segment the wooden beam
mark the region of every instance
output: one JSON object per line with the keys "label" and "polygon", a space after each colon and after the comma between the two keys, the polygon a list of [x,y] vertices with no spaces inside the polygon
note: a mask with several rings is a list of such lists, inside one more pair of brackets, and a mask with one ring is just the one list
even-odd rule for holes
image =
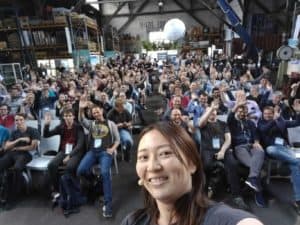
{"label": "wooden beam", "polygon": [[[121,26],[121,28],[119,28],[118,33],[122,33],[130,24],[137,16],[135,14],[131,14],[133,15],[130,15],[126,23]],[[146,0],[144,0],[136,11],[135,13],[138,13],[142,11],[150,1]]]}

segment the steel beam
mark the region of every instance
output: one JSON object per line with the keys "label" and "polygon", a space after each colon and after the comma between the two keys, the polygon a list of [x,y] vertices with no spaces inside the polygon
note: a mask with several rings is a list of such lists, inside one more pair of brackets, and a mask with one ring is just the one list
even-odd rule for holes
{"label": "steel beam", "polygon": [[229,27],[230,29],[234,30],[234,27],[224,19],[216,13],[214,12],[212,7],[207,4],[204,0],[198,0],[198,2],[200,2],[203,6],[207,8],[211,14],[212,14],[221,21]]}
{"label": "steel beam", "polygon": [[242,0],[238,0],[239,5],[241,8],[243,12],[244,14],[245,12],[245,8],[243,2],[242,4]]}
{"label": "steel beam", "polygon": [[108,25],[109,25],[111,21],[119,12],[127,3],[123,2],[123,3],[119,5],[117,9],[116,9],[112,15],[109,15],[109,16],[105,22],[105,26],[104,31],[105,29]]}
{"label": "steel beam", "polygon": [[87,2],[84,4],[98,4],[113,3],[121,3],[126,2],[124,3],[129,2],[133,2],[137,0],[104,0],[102,1],[97,1]]}
{"label": "steel beam", "polygon": [[182,3],[177,0],[174,0],[174,3],[178,5],[181,9],[182,7],[182,10],[190,16],[196,21],[200,24],[205,27],[208,27],[208,25],[203,22],[203,21],[198,18],[186,8],[185,7]]}
{"label": "steel beam", "polygon": [[284,23],[283,25],[283,22],[279,20],[279,19],[272,15],[272,12],[261,2],[257,0],[253,0],[253,1],[258,7],[264,11],[264,13],[269,14],[270,14],[270,15],[274,21],[280,25],[280,27],[284,28],[285,30],[286,28]]}
{"label": "steel beam", "polygon": [[[126,23],[121,26],[118,31],[118,33],[122,33],[130,24],[137,16],[135,14],[131,14],[133,15],[130,15]],[[146,0],[144,0],[141,4],[136,11],[136,13],[138,13],[142,11],[150,1]]]}
{"label": "steel beam", "polygon": [[[196,8],[192,9],[188,9],[187,11],[183,10],[177,10],[163,11],[163,14],[170,14],[183,13],[190,12],[188,13],[193,13],[199,11],[207,11],[207,9],[205,8]],[[156,15],[159,13],[157,11],[153,11],[151,12],[147,12],[133,13],[133,16],[134,15],[139,16]],[[120,14],[113,16],[116,17],[128,17],[132,15],[132,14],[131,14],[127,13],[122,13],[124,14]],[[102,15],[105,17],[109,17],[112,15]],[[214,9],[216,9],[215,7]]]}
{"label": "steel beam", "polygon": [[249,17],[248,19],[248,16],[249,8],[250,4],[250,0],[244,0],[243,13],[243,19],[242,23],[244,27],[247,27]]}

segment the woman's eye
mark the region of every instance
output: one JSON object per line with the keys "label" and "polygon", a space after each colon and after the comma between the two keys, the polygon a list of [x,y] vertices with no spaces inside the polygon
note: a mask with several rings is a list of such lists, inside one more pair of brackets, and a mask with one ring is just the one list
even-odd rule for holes
{"label": "woman's eye", "polygon": [[147,160],[148,157],[145,155],[141,155],[137,157],[138,159],[138,161],[143,161]]}
{"label": "woman's eye", "polygon": [[173,152],[171,151],[164,151],[160,153],[160,156],[165,157],[167,157],[173,154]]}

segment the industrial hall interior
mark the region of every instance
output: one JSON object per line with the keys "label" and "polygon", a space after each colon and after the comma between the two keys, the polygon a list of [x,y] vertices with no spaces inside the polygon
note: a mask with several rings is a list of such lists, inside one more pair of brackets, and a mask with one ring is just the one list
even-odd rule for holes
{"label": "industrial hall interior", "polygon": [[92,225],[96,224],[113,225],[300,225],[300,0],[59,0],[0,0],[0,224],[17,225]]}

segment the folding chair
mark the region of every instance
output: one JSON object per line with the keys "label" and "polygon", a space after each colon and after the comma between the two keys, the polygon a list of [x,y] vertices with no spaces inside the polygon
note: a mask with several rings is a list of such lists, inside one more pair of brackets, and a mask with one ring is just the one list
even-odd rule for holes
{"label": "folding chair", "polygon": [[38,129],[39,122],[37,121],[39,120],[26,120],[25,122],[26,126],[32,127],[36,129]]}
{"label": "folding chair", "polygon": [[[287,129],[288,133],[288,138],[289,144],[291,147],[291,149],[295,151],[295,154],[297,158],[300,158],[300,126],[296,127],[290,128]],[[270,182],[271,174],[272,164],[274,165],[275,164],[277,168],[279,168],[282,162],[279,161],[275,159],[269,158],[268,157],[267,166],[267,177],[266,181],[268,185]]]}
{"label": "folding chair", "polygon": [[[297,154],[298,156],[297,152],[298,154],[300,151],[300,126],[296,126],[298,127],[289,128],[287,129],[288,133],[288,140],[291,147],[295,150],[296,150],[296,156]],[[298,158],[300,158],[299,156]]]}
{"label": "folding chair", "polygon": [[[41,141],[39,142],[38,151],[38,155],[34,156],[32,160],[26,165],[26,169],[27,173],[30,183],[30,187],[32,187],[32,177],[31,172],[32,170],[36,171],[40,171],[46,174],[46,173],[48,169],[48,165],[50,162],[54,157],[55,156],[45,156],[44,153],[49,150],[53,150],[58,151],[59,146],[60,142],[60,135],[56,135],[48,138],[41,137]],[[50,127],[50,129],[60,123],[60,121],[52,121]],[[44,125],[44,124],[42,120],[42,129]]]}
{"label": "folding chair", "polygon": [[227,123],[227,121],[228,115],[226,114],[224,115],[217,115],[217,119],[219,120]]}

